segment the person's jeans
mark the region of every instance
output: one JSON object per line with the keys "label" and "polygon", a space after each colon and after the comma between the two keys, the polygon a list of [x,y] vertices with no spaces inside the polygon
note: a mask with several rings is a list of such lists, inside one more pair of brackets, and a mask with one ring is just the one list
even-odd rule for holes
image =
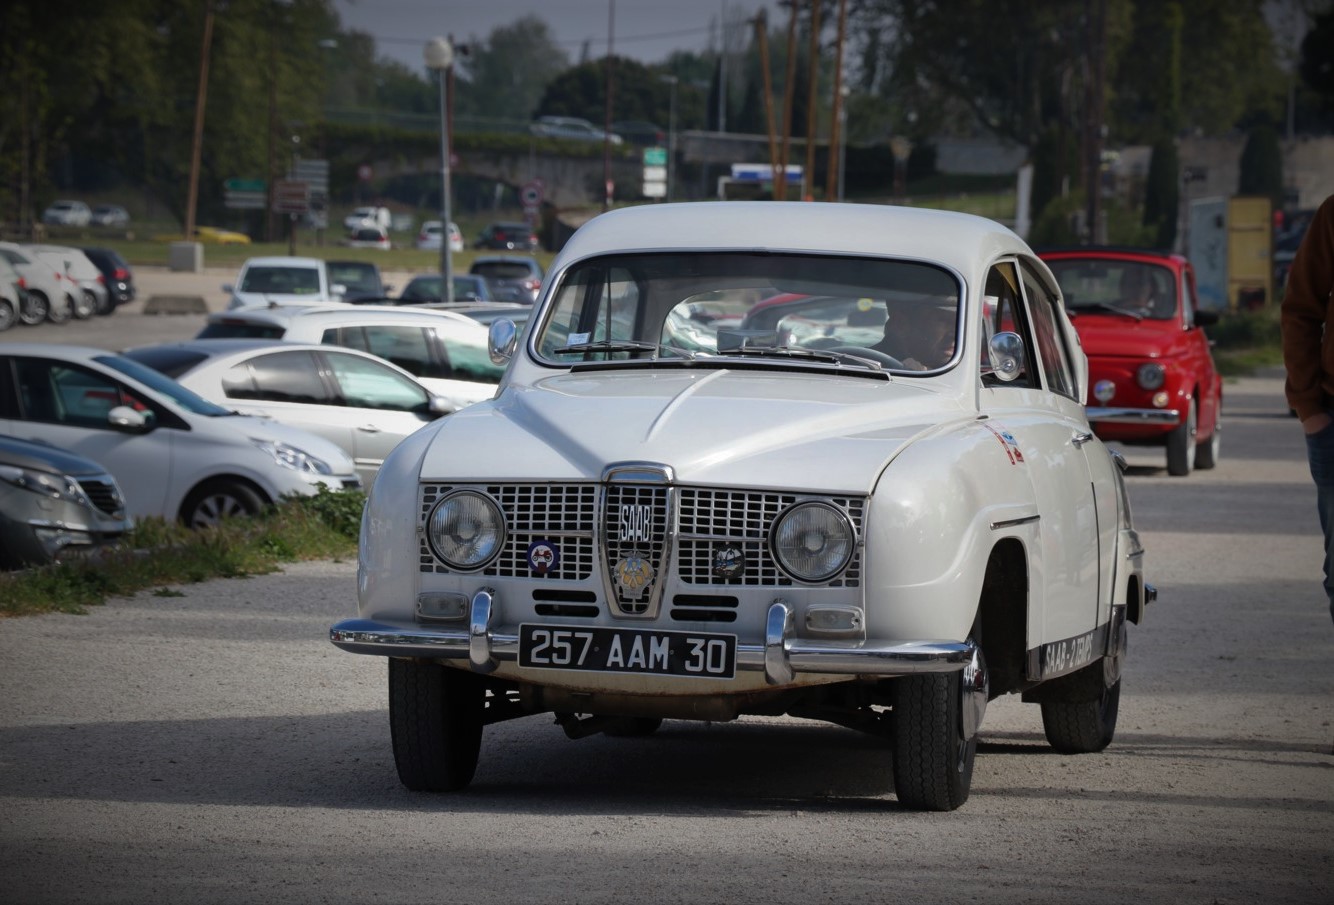
{"label": "person's jeans", "polygon": [[1324,587],[1330,602],[1331,618],[1334,619],[1334,540],[1334,423],[1315,434],[1306,435],[1309,466],[1317,491],[1317,503],[1319,518],[1325,540]]}

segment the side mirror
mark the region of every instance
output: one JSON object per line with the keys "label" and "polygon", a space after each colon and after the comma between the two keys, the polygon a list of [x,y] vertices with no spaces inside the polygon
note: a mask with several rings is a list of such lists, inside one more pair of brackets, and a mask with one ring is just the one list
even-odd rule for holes
{"label": "side mirror", "polygon": [[226,284],[222,284],[221,289],[223,293],[231,294],[235,291],[233,284],[228,283]]}
{"label": "side mirror", "polygon": [[146,433],[152,430],[154,425],[151,414],[138,411],[130,406],[116,406],[109,411],[107,417],[108,422],[114,429],[129,433]]}
{"label": "side mirror", "polygon": [[330,286],[331,295],[338,298],[341,298],[345,296],[347,292],[347,288],[345,284],[335,283]]}
{"label": "side mirror", "polygon": [[488,332],[488,344],[490,358],[493,364],[500,365],[507,364],[513,356],[517,347],[518,330],[514,322],[507,318],[497,318],[491,325]]}
{"label": "side mirror", "polygon": [[993,335],[988,344],[988,352],[990,367],[989,373],[1004,382],[1011,382],[1018,378],[1024,367],[1024,343],[1018,333],[1004,331]]}
{"label": "side mirror", "polygon": [[451,414],[456,410],[451,401],[444,397],[432,394],[429,400],[429,410],[432,415],[438,417]]}

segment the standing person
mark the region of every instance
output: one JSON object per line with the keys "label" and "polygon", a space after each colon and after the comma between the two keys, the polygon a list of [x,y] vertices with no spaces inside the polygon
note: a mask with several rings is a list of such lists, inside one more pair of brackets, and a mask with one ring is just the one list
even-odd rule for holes
{"label": "standing person", "polygon": [[1334,501],[1334,337],[1331,333],[1334,307],[1334,194],[1324,200],[1310,223],[1291,266],[1281,307],[1282,348],[1287,375],[1285,388],[1288,404],[1300,420],[1306,439],[1310,469],[1316,486],[1318,513],[1325,539],[1324,584],[1334,619]]}

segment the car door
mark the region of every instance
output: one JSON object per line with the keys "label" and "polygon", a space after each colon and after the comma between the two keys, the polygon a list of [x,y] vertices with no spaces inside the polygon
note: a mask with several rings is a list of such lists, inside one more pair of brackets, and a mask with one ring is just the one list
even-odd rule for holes
{"label": "car door", "polygon": [[1097,625],[1100,572],[1100,528],[1090,469],[1082,447],[1097,442],[1085,421],[1069,350],[1057,323],[1052,298],[1031,274],[1021,270],[1015,260],[997,262],[986,293],[996,300],[992,326],[1017,332],[1023,337],[1026,356],[1024,377],[1011,383],[998,383],[983,392],[982,402],[990,426],[1019,453],[1015,466],[1026,468],[1038,510],[1039,549],[1031,552],[1029,647],[1080,637]]}
{"label": "car door", "polygon": [[186,377],[186,385],[208,398],[240,413],[264,418],[312,432],[336,444],[352,456],[354,450],[353,427],[356,416],[344,410],[335,388],[325,377],[323,364],[313,351],[303,349],[259,352],[233,364],[214,378],[203,379]]}
{"label": "car door", "polygon": [[351,420],[352,454],[363,483],[369,487],[385,458],[403,439],[433,419],[430,395],[422,386],[403,374],[372,359],[331,349],[320,355],[342,402],[342,413]]}
{"label": "car door", "polygon": [[[88,366],[35,355],[0,359],[0,366],[11,385],[12,419],[3,423],[5,431],[16,437],[47,443],[98,462],[115,476],[125,495],[130,514],[135,517],[162,516],[174,480],[173,455],[178,419],[116,378]],[[148,431],[132,432],[114,427],[107,417],[116,406],[128,406],[148,416]]]}

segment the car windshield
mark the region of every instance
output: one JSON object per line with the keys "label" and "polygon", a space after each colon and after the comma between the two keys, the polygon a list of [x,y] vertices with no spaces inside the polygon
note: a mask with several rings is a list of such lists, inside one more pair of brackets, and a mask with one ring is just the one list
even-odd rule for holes
{"label": "car windshield", "polygon": [[493,261],[491,262],[475,262],[471,268],[472,273],[481,275],[489,279],[503,279],[517,280],[535,276],[530,266],[522,262]]}
{"label": "car windshield", "polygon": [[790,364],[851,366],[866,370],[918,372],[937,370],[952,362],[957,346],[960,281],[944,269],[918,262],[793,254],[673,252],[610,256],[579,262],[564,274],[552,305],[535,334],[534,347],[542,361],[566,366],[578,363],[652,359],[771,358]]}
{"label": "car windshield", "polygon": [[225,408],[204,399],[174,380],[143,364],[123,356],[115,355],[96,356],[95,361],[130,377],[159,394],[169,399],[182,409],[192,413],[208,417],[219,417],[234,414]]}
{"label": "car windshield", "polygon": [[261,265],[249,268],[242,279],[240,290],[246,292],[284,294],[318,294],[320,290],[318,272],[311,267],[271,266]]}
{"label": "car windshield", "polygon": [[329,262],[327,266],[330,282],[342,284],[350,291],[364,291],[378,293],[382,292],[382,286],[379,276],[378,268],[373,264],[357,262]]}
{"label": "car windshield", "polygon": [[1076,316],[1083,312],[1103,312],[1156,320],[1172,320],[1176,314],[1176,282],[1172,271],[1167,267],[1149,263],[1101,258],[1048,260],[1048,264],[1060,286],[1067,311]]}

